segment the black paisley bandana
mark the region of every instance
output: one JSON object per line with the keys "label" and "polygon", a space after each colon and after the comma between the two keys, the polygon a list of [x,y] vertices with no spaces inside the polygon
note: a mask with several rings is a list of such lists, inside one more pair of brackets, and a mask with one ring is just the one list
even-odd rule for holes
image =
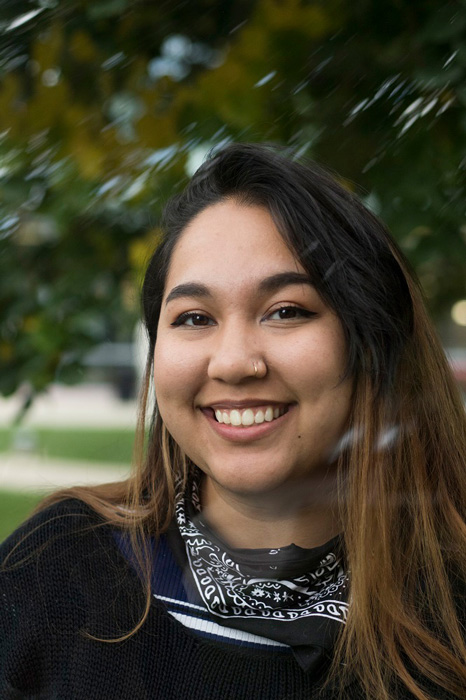
{"label": "black paisley bandana", "polygon": [[230,549],[203,521],[199,496],[200,474],[197,470],[185,493],[178,493],[176,504],[176,528],[171,528],[171,543],[182,565],[187,586],[191,591],[192,601],[205,607],[215,622],[283,643],[291,647],[296,659],[303,669],[316,672],[325,669],[338,634],[346,620],[348,607],[347,598],[348,576],[344,569],[340,537],[335,537],[324,545],[311,549],[304,549],[293,544],[277,549]]}

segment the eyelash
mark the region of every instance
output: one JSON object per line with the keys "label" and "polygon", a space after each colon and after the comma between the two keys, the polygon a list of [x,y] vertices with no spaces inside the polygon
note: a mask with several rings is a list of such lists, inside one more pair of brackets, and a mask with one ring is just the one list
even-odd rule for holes
{"label": "eyelash", "polygon": [[[185,312],[178,317],[175,321],[170,324],[172,327],[188,326],[187,321],[196,317],[209,320],[213,320],[207,315],[195,312]],[[268,318],[273,315],[282,311],[289,311],[291,310],[297,312],[297,316],[300,316],[304,318],[310,318],[317,315],[316,313],[294,305],[283,305],[272,312],[268,317]],[[194,324],[189,324],[191,327],[198,327],[202,328],[209,327],[211,323],[201,324],[197,326]],[[296,316],[289,318],[283,318],[280,320],[294,320]]]}
{"label": "eyelash", "polygon": [[[188,325],[186,322],[187,320],[192,319],[197,316],[203,319],[212,320],[204,314],[193,312],[185,312],[178,317],[175,321],[170,324],[171,326],[178,327],[184,325]],[[207,327],[212,324],[200,324],[199,328],[200,327]],[[190,325],[194,328],[194,323]]]}

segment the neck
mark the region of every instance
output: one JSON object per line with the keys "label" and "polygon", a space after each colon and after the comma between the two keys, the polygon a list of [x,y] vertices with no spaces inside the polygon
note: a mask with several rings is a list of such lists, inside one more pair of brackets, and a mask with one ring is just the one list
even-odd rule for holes
{"label": "neck", "polygon": [[203,515],[208,523],[229,546],[236,548],[261,548],[270,549],[283,547],[292,544],[305,548],[311,548],[323,545],[342,530],[337,513],[335,489],[329,490],[328,484],[312,489],[312,500],[309,496],[309,489],[301,483],[281,488],[279,493],[255,494],[236,494],[226,491],[209,477],[204,477],[201,490]]}

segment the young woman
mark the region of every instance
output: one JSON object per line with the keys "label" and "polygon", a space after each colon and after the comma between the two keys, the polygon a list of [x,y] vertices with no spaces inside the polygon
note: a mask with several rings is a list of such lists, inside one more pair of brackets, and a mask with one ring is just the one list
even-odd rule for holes
{"label": "young woman", "polygon": [[[465,593],[466,571],[466,423],[464,410],[443,353],[425,311],[417,284],[384,226],[360,201],[314,165],[299,163],[272,147],[238,144],[223,149],[202,166],[183,193],[168,203],[164,223],[165,236],[150,262],[143,289],[143,308],[150,344],[133,476],[126,482],[60,492],[47,499],[39,512],[3,544],[0,609],[0,697],[297,700],[312,698],[438,699],[466,697]],[[155,398],[145,450],[146,405]]]}

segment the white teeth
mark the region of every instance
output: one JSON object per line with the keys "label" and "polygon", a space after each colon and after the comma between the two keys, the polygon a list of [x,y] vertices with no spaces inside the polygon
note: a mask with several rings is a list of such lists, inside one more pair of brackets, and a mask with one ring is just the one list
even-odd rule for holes
{"label": "white teeth", "polygon": [[254,424],[254,420],[255,420],[253,411],[250,409],[246,409],[242,414],[241,419],[241,423],[246,426],[248,426]]}
{"label": "white teeth", "polygon": [[237,426],[241,425],[242,421],[241,420],[241,415],[239,411],[237,410],[232,410],[230,413],[230,420],[232,425]]}
{"label": "white teeth", "polygon": [[258,424],[263,423],[264,421],[264,412],[261,410],[260,410],[256,413],[255,418],[255,423]]}
{"label": "white teeth", "polygon": [[266,408],[265,415],[265,421],[270,422],[274,419],[273,410],[270,406]]}
{"label": "white teeth", "polygon": [[224,424],[230,424],[234,426],[250,426],[256,424],[260,424],[264,422],[270,422],[284,414],[287,410],[283,407],[272,406],[268,406],[264,409],[256,409],[248,408],[241,411],[236,408],[230,411],[219,409],[215,409],[214,413],[217,421]]}

